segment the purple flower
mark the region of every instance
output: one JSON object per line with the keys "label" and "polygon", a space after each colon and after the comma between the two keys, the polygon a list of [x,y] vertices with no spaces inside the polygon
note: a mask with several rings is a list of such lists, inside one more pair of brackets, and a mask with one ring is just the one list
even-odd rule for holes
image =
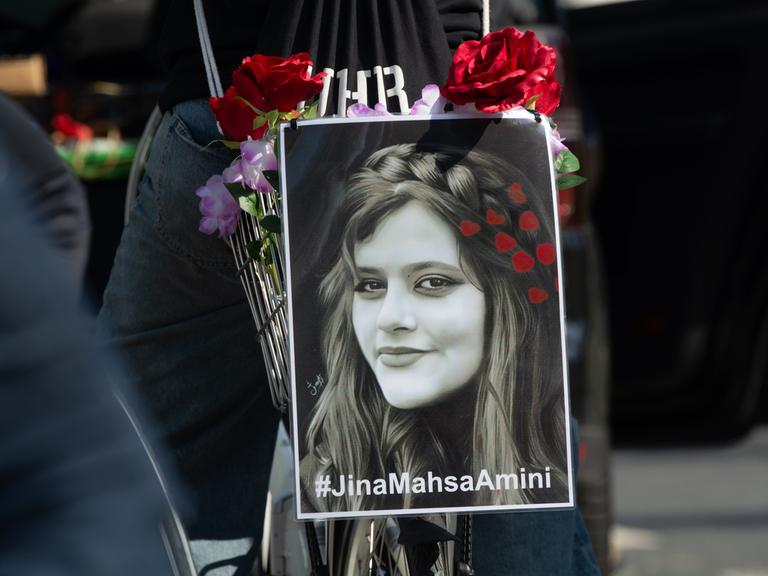
{"label": "purple flower", "polygon": [[440,95],[440,90],[438,86],[434,84],[427,84],[422,90],[422,98],[414,103],[410,111],[410,115],[417,115],[436,114],[443,113],[445,106],[448,101]]}
{"label": "purple flower", "polygon": [[257,140],[248,140],[240,143],[241,156],[232,163],[222,174],[225,183],[241,183],[253,190],[263,193],[269,193],[273,191],[273,187],[263,175],[263,170],[277,170],[277,162],[272,143],[262,139]]}
{"label": "purple flower", "polygon": [[560,153],[568,149],[563,143],[565,139],[561,137],[557,129],[551,131],[550,143],[552,151],[552,155],[553,159],[556,159]]}
{"label": "purple flower", "polygon": [[372,109],[365,104],[357,103],[347,108],[347,117],[359,117],[382,116],[392,116],[392,114],[387,111],[383,104],[377,103],[373,109]]}
{"label": "purple flower", "polygon": [[243,183],[243,177],[240,158],[238,158],[232,162],[229,167],[228,167],[222,172],[223,182],[228,184],[233,183]]}
{"label": "purple flower", "polygon": [[224,178],[220,175],[214,175],[208,179],[205,185],[199,188],[195,194],[201,198],[199,209],[202,215],[198,230],[207,235],[213,234],[218,230],[220,238],[231,235],[235,232],[240,211],[240,207],[225,186]]}

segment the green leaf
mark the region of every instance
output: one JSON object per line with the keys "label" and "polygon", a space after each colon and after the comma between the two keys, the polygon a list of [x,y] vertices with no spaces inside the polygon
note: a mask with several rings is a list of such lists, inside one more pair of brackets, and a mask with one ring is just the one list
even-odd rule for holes
{"label": "green leaf", "polygon": [[267,121],[267,119],[263,116],[258,116],[256,117],[255,117],[252,123],[252,130],[254,130],[264,125]]}
{"label": "green leaf", "polygon": [[273,189],[278,190],[279,188],[279,178],[277,170],[265,170],[261,173],[267,180],[273,188]]}
{"label": "green leaf", "polygon": [[262,240],[254,240],[249,242],[245,245],[248,255],[255,260],[260,262],[262,257],[261,255],[262,245]]}
{"label": "green leaf", "polygon": [[274,126],[278,120],[280,115],[280,113],[277,109],[269,111],[265,115],[266,119],[269,123],[270,127]]}
{"label": "green leaf", "polygon": [[563,172],[562,167],[563,162],[562,157],[562,153],[556,157],[554,161],[554,165],[555,171],[559,174]]}
{"label": "green leaf", "polygon": [[316,117],[317,115],[319,101],[318,99],[307,108],[305,108],[300,117],[302,119],[308,120]]}
{"label": "green leaf", "polygon": [[239,183],[225,183],[225,186],[230,193],[234,199],[238,200],[241,196],[246,196],[252,193],[251,190],[244,187]]}
{"label": "green leaf", "polygon": [[203,149],[204,151],[215,144],[220,144],[224,145],[227,149],[239,150],[240,142],[236,141],[219,139],[209,142]]}
{"label": "green leaf", "polygon": [[281,222],[279,217],[275,215],[267,215],[260,219],[259,222],[262,227],[269,232],[278,234],[282,232],[281,226]]}
{"label": "green leaf", "polygon": [[559,190],[563,189],[572,188],[577,186],[585,182],[586,178],[576,175],[571,174],[569,175],[563,176],[557,179],[557,187]]}
{"label": "green leaf", "polygon": [[577,172],[580,168],[580,163],[577,157],[573,153],[568,150],[563,150],[558,156],[555,161],[555,167],[558,173],[564,173],[564,174]]}
{"label": "green leaf", "polygon": [[235,99],[239,100],[245,103],[255,114],[260,115],[264,114],[263,112],[254,106],[246,99],[238,95],[239,96],[235,96]]}
{"label": "green leaf", "polygon": [[246,196],[241,196],[239,199],[239,204],[242,210],[254,217],[258,218],[261,213],[261,208],[257,197],[255,193],[252,193]]}
{"label": "green leaf", "polygon": [[525,102],[524,107],[529,110],[535,110],[535,106],[538,99],[540,98],[541,94],[536,94],[538,95],[535,95],[530,98]]}

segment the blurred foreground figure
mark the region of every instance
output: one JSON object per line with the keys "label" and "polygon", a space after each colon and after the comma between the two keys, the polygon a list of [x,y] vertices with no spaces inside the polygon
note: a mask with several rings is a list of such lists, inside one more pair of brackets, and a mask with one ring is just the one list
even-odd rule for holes
{"label": "blurred foreground figure", "polygon": [[[0,185],[4,188],[2,194],[13,194],[22,201],[31,219],[44,236],[48,244],[55,249],[53,256],[65,263],[64,273],[76,283],[76,289],[80,289],[88,255],[91,228],[86,197],[84,189],[52,147],[47,135],[14,103],[0,93]],[[15,181],[15,190],[9,190],[9,177]]]}
{"label": "blurred foreground figure", "polygon": [[0,464],[0,575],[82,576],[163,575],[172,573],[157,528],[166,508],[158,480],[126,414],[121,409],[109,383],[116,381],[116,370],[90,338],[77,308],[87,226],[80,228],[82,191],[60,162],[43,135],[15,107],[0,97],[0,200],[4,219],[0,229]]}

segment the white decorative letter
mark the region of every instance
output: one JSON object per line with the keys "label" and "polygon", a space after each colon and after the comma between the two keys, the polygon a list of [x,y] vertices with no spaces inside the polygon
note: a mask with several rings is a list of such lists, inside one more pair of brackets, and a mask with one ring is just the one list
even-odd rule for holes
{"label": "white decorative letter", "polygon": [[360,70],[356,72],[357,82],[357,88],[355,92],[347,92],[349,99],[353,99],[357,102],[366,105],[368,104],[367,79],[371,77],[371,70]]}
{"label": "white decorative letter", "polygon": [[348,69],[339,70],[336,74],[338,81],[337,103],[336,114],[340,116],[346,116],[346,101],[348,93],[347,86],[347,81]]}
{"label": "white decorative letter", "polygon": [[381,66],[375,66],[373,70],[376,79],[377,91],[378,103],[382,105],[385,111],[387,110],[387,106],[386,102],[387,98],[386,92],[384,87],[383,70]]}
{"label": "white decorative letter", "polygon": [[323,70],[326,74],[323,78],[323,88],[320,95],[319,100],[317,116],[321,117],[325,115],[327,111],[327,105],[333,78],[335,73],[333,69],[326,68]]}
{"label": "white decorative letter", "polygon": [[395,86],[386,90],[386,97],[395,96],[398,98],[401,113],[405,114],[409,112],[408,98],[404,90],[405,82],[404,76],[401,68],[397,64],[383,69],[385,75],[394,74]]}

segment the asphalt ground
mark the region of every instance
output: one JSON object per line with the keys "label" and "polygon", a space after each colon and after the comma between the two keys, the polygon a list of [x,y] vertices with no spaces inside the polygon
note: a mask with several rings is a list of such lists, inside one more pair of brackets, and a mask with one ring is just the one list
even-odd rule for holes
{"label": "asphalt ground", "polygon": [[768,576],[768,426],[754,429],[745,439],[733,445],[667,449],[616,450],[613,455],[614,525],[612,541],[617,563],[613,576]]}

